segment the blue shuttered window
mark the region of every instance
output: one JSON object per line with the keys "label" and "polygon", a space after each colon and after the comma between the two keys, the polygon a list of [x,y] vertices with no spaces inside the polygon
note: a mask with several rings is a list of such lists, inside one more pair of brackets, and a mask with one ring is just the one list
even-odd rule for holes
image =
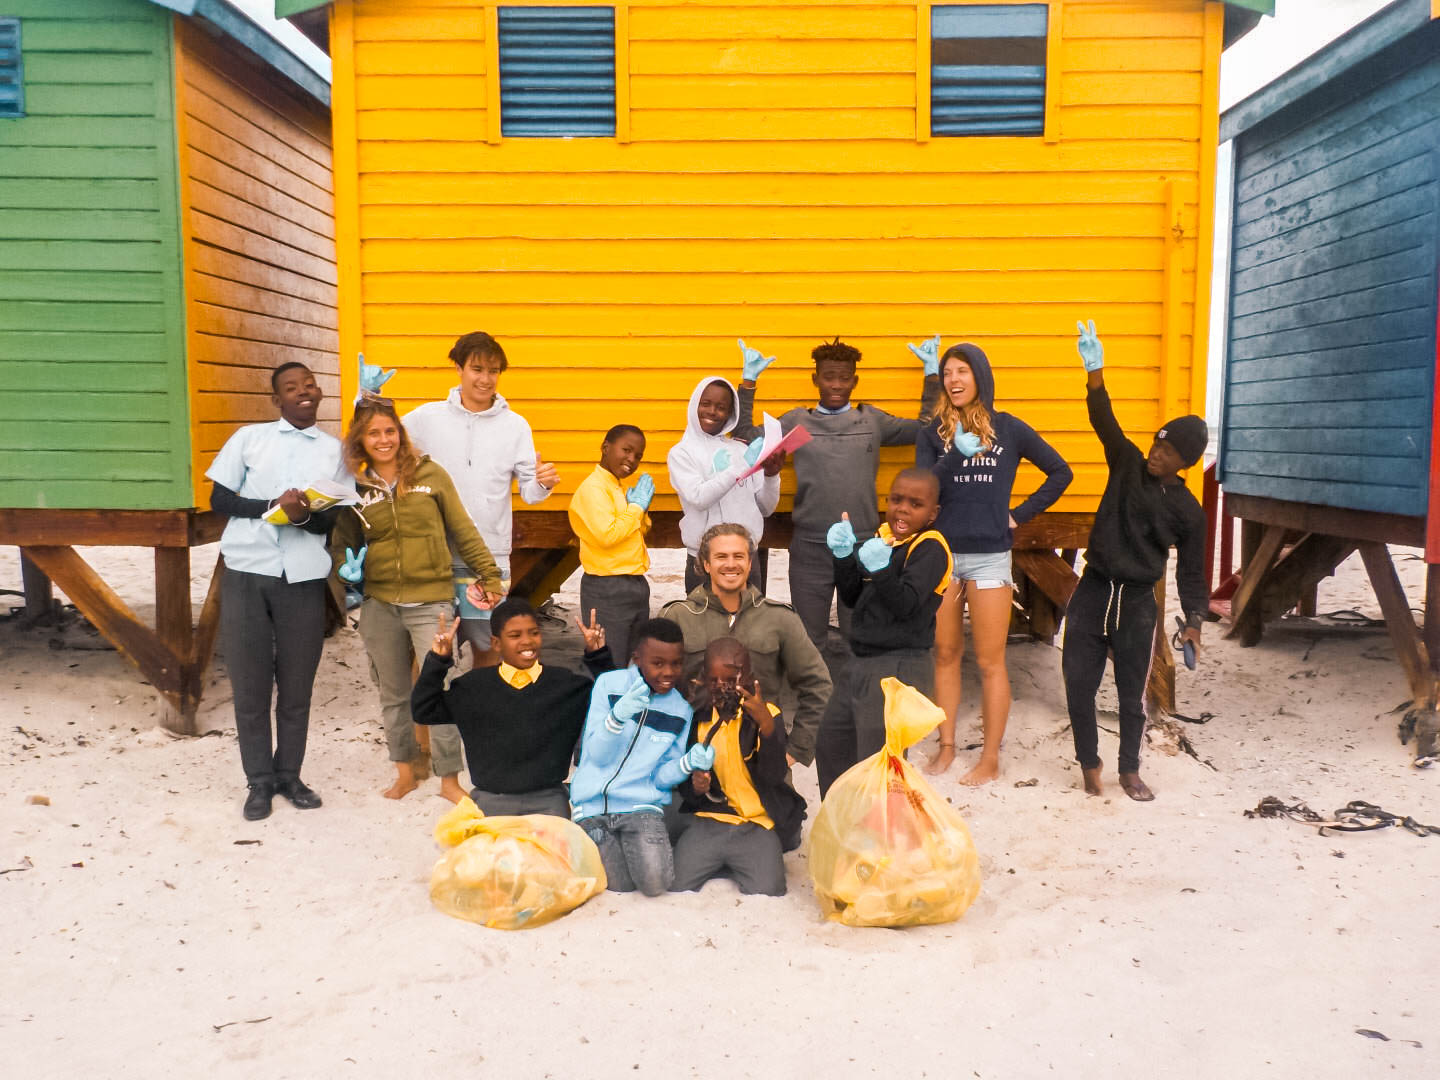
{"label": "blue shuttered window", "polygon": [[23,73],[20,38],[20,20],[15,17],[0,17],[0,118],[13,118],[24,116]]}
{"label": "blue shuttered window", "polygon": [[554,137],[575,136],[602,137],[615,135],[615,70],[614,9],[609,7],[499,7],[498,14],[501,91],[501,131],[504,136]]}
{"label": "blue shuttered window", "polygon": [[1044,135],[1044,124],[1048,7],[1043,4],[1003,5],[935,5],[932,10],[931,136],[1014,135]]}

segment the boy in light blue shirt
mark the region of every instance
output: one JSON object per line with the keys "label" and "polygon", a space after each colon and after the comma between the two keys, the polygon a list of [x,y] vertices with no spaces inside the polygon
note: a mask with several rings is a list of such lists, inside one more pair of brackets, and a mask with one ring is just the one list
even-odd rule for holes
{"label": "boy in light blue shirt", "polygon": [[[332,564],[325,544],[335,510],[312,512],[303,490],[319,481],[354,491],[353,479],[344,466],[341,441],[315,427],[322,393],[311,370],[293,361],[277,367],[271,375],[272,401],[282,413],[279,421],[242,427],[227,441],[205,474],[213,481],[211,508],[230,517],[220,542],[224,562],[220,635],[232,689],[238,742],[249,791],[243,810],[247,821],[268,817],[274,795],[282,794],[301,810],[321,806],[321,799],[299,778],[306,744],[311,693],[323,646],[326,581]],[[287,523],[274,525],[262,517],[278,506]],[[270,717],[272,690],[275,694],[275,725],[273,742]]]}
{"label": "boy in light blue shirt", "polygon": [[635,633],[632,666],[597,677],[580,745],[580,760],[571,782],[572,817],[598,846],[610,889],[622,892],[637,890],[651,897],[668,891],[674,879],[673,853],[662,813],[671,800],[673,791],[692,771],[710,769],[715,752],[702,743],[685,750],[693,711],[676,686],[684,671],[684,640],[678,624],[658,617],[640,624]]}

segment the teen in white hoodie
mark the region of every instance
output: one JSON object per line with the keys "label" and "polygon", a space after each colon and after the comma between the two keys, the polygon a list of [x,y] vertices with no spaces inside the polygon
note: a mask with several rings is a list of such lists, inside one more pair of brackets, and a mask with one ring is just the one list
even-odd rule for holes
{"label": "teen in white hoodie", "polygon": [[[556,469],[536,453],[529,422],[512,411],[498,391],[498,380],[509,364],[501,345],[488,334],[477,330],[459,338],[448,355],[457,368],[460,383],[445,400],[421,405],[404,418],[404,426],[419,452],[430,456],[450,474],[462,502],[495,559],[508,590],[512,541],[511,490],[517,481],[521,498],[530,505],[545,500],[559,480]],[[476,667],[492,663],[489,615],[460,602],[461,636],[470,643]],[[456,577],[468,581],[470,576],[461,559],[455,559]]]}
{"label": "teen in white hoodie", "polygon": [[[686,564],[685,588],[688,593],[704,580],[695,561],[702,535],[713,525],[730,522],[744,526],[758,548],[766,519],[778,503],[783,454],[766,461],[764,469],[742,481],[738,478],[751,467],[745,444],[728,437],[738,420],[738,393],[727,379],[709,375],[698,382],[689,400],[685,435],[667,454],[668,475],[684,511],[680,524],[682,540],[690,557]],[[752,581],[760,588],[758,572],[752,569]]]}

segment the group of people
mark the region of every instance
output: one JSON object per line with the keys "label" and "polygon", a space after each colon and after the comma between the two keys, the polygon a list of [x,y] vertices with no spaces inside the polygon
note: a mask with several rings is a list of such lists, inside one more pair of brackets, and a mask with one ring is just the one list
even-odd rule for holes
{"label": "group of people", "polygon": [[[359,595],[359,629],[370,659],[395,779],[384,795],[400,799],[424,778],[415,724],[429,730],[430,762],[448,799],[465,797],[458,773],[468,760],[471,796],[484,813],[568,815],[597,842],[612,888],[654,894],[728,876],[745,892],[784,893],[783,853],[797,846],[807,805],[791,784],[791,769],[814,763],[822,796],[840,775],[884,745],[882,678],[892,675],[932,696],[945,713],[931,774],[953,765],[966,611],[981,684],[982,753],[961,783],[995,780],[1011,697],[1004,655],[1013,598],[1013,532],[1054,503],[1073,477],[1063,458],[1021,418],[995,409],[995,378],[985,352],[973,345],[911,344],[925,376],[917,419],[854,402],[861,352],[836,338],[813,349],[816,405],[783,413],[781,431],[804,427],[810,437],[795,449],[789,605],[768,598],[759,542],[777,502],[784,458],[752,418],[758,378],[774,360],[741,343],[739,388],[719,375],[700,378],[689,400],[684,437],[667,454],[669,481],[681,500],[687,595],[651,617],[646,538],[655,480],[644,470],[646,434],[625,423],[606,432],[597,466],[576,487],[567,514],[579,546],[585,674],[542,661],[541,621],[525,599],[508,596],[512,489],[530,504],[546,499],[560,479],[497,389],[509,361],[496,339],[480,331],[460,337],[450,354],[460,382],[447,398],[401,416],[381,391],[389,375],[362,363],[361,391],[343,443],[315,428],[321,389],[303,364],[282,364],[271,376],[279,420],[238,430],[211,465],[212,507],[231,516],[223,537],[222,633],[247,784],[246,819],[267,817],[277,793],[303,809],[322,801],[301,779],[310,694],[324,636],[327,580],[343,582]],[[1154,798],[1139,774],[1144,687],[1157,615],[1154,592],[1174,545],[1185,641],[1197,650],[1208,601],[1203,571],[1204,513],[1179,476],[1202,457],[1209,433],[1199,416],[1177,417],[1158,431],[1147,454],[1124,436],[1103,383],[1103,348],[1091,324],[1078,327],[1090,419],[1110,467],[1079,583],[1066,614],[1062,668],[1074,741],[1086,792],[1102,792],[1094,699],[1112,654],[1121,715],[1119,783],[1133,800]],[[915,464],[894,477],[882,522],[877,506],[878,449],[885,445],[915,445]],[[355,502],[319,510],[304,492],[318,481],[355,492]],[[1013,483],[1022,458],[1045,474],[1041,487],[1015,502]],[[833,603],[846,647],[825,657]],[[470,645],[469,671],[455,674],[461,643]]]}

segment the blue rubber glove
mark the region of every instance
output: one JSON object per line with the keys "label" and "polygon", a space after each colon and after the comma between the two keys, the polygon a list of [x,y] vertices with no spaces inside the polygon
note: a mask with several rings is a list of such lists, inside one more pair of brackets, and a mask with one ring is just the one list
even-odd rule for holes
{"label": "blue rubber glove", "polygon": [[357,555],[349,546],[345,550],[345,560],[337,570],[337,575],[341,580],[351,584],[359,584],[363,579],[363,565],[368,549],[368,545],[361,548]]}
{"label": "blue rubber glove", "polygon": [[742,368],[742,381],[756,381],[766,368],[775,361],[775,356],[763,357],[759,350],[747,347],[743,339],[737,339],[737,343],[742,352],[743,359]]}
{"label": "blue rubber glove", "polygon": [[878,537],[874,537],[864,543],[860,548],[858,554],[858,559],[866,571],[873,574],[885,568],[890,562],[892,554],[892,549],[885,541]]}
{"label": "blue rubber glove", "polygon": [[744,459],[747,465],[754,466],[758,460],[764,444],[764,437],[757,437],[748,444],[744,455]]}
{"label": "blue rubber glove", "polygon": [[[637,676],[636,680],[611,707],[609,716],[620,724],[628,722],[639,716],[649,707],[651,695],[650,688],[643,678]],[[612,730],[618,730],[618,725],[611,725]]]}
{"label": "blue rubber glove", "polygon": [[713,466],[716,473],[724,472],[730,468],[731,462],[731,458],[728,449],[721,448],[717,450],[713,458]]}
{"label": "blue rubber glove", "polygon": [[939,375],[939,348],[942,337],[938,334],[924,342],[919,347],[912,343],[907,346],[922,362],[924,376]]}
{"label": "blue rubber glove", "polygon": [[713,767],[715,756],[714,748],[701,743],[697,743],[686,752],[680,763],[690,772],[699,771],[707,771]]}
{"label": "blue rubber glove", "polygon": [[1094,321],[1089,319],[1088,324],[1081,322],[1077,322],[1079,337],[1077,343],[1077,348],[1083,362],[1084,369],[1089,373],[1103,368],[1103,347],[1096,333]]}
{"label": "blue rubber glove", "polygon": [[832,525],[827,532],[826,545],[836,558],[847,558],[854,550],[857,542],[857,538],[848,519],[848,513],[843,513],[841,521]]}
{"label": "blue rubber glove", "polygon": [[978,436],[967,431],[959,433],[954,439],[954,448],[967,458],[971,458],[983,448],[983,442]]}
{"label": "blue rubber glove", "polygon": [[642,473],[635,484],[626,491],[626,499],[628,504],[637,506],[643,511],[647,511],[654,495],[655,489],[653,478],[647,473]]}
{"label": "blue rubber glove", "polygon": [[367,392],[378,395],[383,386],[395,373],[395,368],[383,373],[380,366],[367,364],[362,353],[357,354],[359,373],[359,389],[363,392]]}

